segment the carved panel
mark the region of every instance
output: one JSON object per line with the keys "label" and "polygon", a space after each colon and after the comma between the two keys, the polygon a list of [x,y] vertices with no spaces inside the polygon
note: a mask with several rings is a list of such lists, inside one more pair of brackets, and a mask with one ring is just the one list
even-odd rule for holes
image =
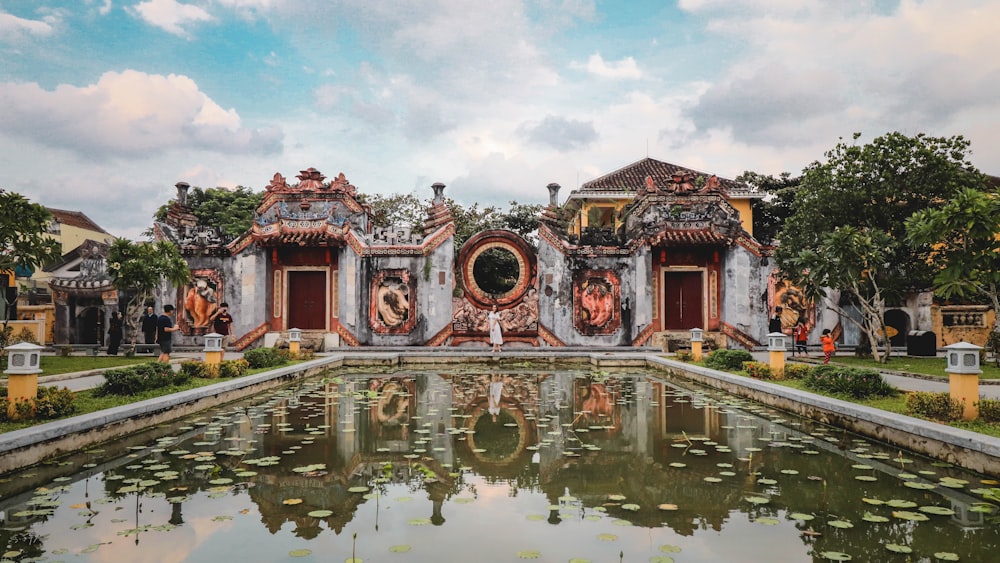
{"label": "carved panel", "polygon": [[376,273],[372,280],[370,303],[370,326],[375,334],[405,334],[411,332],[416,322],[416,295],[415,280],[412,279],[408,270],[399,269],[397,270],[382,270]]}
{"label": "carved panel", "polygon": [[573,285],[574,305],[574,323],[577,330],[583,335],[595,335],[612,334],[618,330],[621,321],[620,280],[617,274],[610,270],[583,270],[575,273]]}

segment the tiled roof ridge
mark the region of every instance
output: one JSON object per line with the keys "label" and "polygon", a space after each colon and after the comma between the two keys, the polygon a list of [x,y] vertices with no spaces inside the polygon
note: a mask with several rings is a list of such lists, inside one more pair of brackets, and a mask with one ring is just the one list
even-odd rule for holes
{"label": "tiled roof ridge", "polygon": [[[637,191],[647,176],[652,176],[658,185],[664,185],[671,182],[669,176],[678,173],[690,174],[707,178],[714,174],[649,157],[645,157],[587,182],[581,185],[577,192],[614,191]],[[730,179],[715,175],[726,190],[732,192],[745,192],[749,191],[745,185]]]}
{"label": "tiled roof ridge", "polygon": [[61,223],[64,224],[107,234],[110,234],[91,219],[83,212],[46,207],[50,214]]}

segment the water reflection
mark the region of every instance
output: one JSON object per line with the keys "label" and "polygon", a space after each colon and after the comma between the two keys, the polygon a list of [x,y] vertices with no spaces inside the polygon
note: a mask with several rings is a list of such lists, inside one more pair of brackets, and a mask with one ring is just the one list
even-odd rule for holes
{"label": "water reflection", "polygon": [[66,554],[96,561],[214,560],[220,557],[279,561],[301,547],[321,556],[351,557],[360,543],[365,560],[381,560],[393,544],[410,548],[419,561],[475,554],[478,561],[512,561],[520,550],[543,552],[545,560],[591,559],[644,561],[680,548],[684,561],[811,561],[841,551],[863,561],[875,553],[888,562],[907,558],[885,550],[886,543],[907,546],[924,561],[937,552],[954,552],[966,561],[984,561],[1000,546],[996,510],[982,504],[976,490],[992,481],[719,393],[693,390],[648,374],[582,373],[567,370],[476,373],[459,370],[433,373],[355,374],[316,380],[56,462],[11,476],[0,483],[1,538],[18,559]]}

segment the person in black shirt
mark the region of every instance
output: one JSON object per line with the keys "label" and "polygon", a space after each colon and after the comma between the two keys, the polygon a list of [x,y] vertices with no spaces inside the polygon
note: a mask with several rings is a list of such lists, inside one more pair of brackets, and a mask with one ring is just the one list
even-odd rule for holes
{"label": "person in black shirt", "polygon": [[146,310],[142,315],[140,319],[140,324],[144,337],[144,343],[149,345],[146,350],[151,353],[152,349],[152,345],[156,343],[157,324],[158,316],[155,314],[153,306],[147,306]]}
{"label": "person in black shirt", "polygon": [[113,311],[109,320],[109,342],[107,350],[107,355],[117,355],[123,336],[123,323],[121,315],[119,311]]}
{"label": "person in black shirt", "polygon": [[158,317],[157,322],[157,329],[156,340],[160,348],[160,353],[158,361],[166,363],[169,362],[169,357],[172,350],[172,333],[181,328],[174,325],[172,317],[174,310],[173,305],[168,304],[164,306],[163,314]]}
{"label": "person in black shirt", "polygon": [[782,333],[782,323],[781,316],[783,308],[779,306],[775,307],[774,314],[769,320],[768,329],[769,333]]}
{"label": "person in black shirt", "polygon": [[222,343],[223,355],[232,333],[231,326],[233,322],[233,318],[228,311],[228,303],[222,302],[219,307],[210,318],[213,324],[213,329],[215,333],[222,335]]}

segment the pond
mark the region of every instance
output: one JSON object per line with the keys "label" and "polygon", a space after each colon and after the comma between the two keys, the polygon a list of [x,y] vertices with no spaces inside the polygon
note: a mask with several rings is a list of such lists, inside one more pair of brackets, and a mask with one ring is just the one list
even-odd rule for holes
{"label": "pond", "polygon": [[469,367],[392,373],[344,372],[310,380],[3,477],[0,486],[4,561],[162,562],[167,561],[440,561],[751,562],[991,560],[1000,547],[1000,523],[996,503],[983,502],[983,492],[998,485],[993,476],[976,475],[728,395],[641,370],[603,371],[517,369],[487,373]]}

